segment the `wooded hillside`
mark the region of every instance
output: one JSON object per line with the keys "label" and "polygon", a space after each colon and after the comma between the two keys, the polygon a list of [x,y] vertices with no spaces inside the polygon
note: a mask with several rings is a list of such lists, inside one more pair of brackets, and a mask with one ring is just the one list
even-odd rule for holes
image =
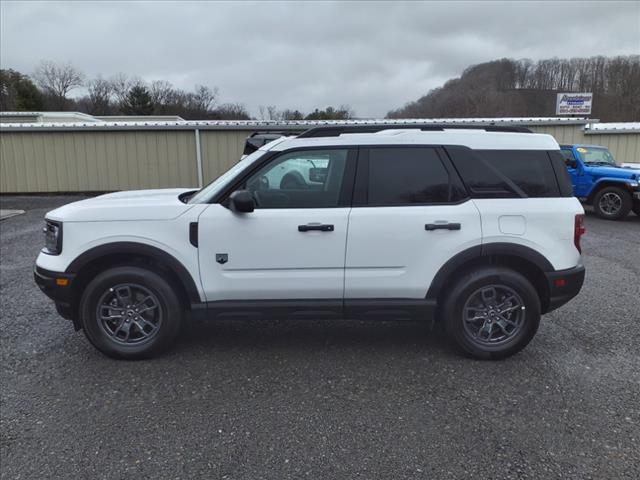
{"label": "wooded hillside", "polygon": [[452,79],[417,100],[387,114],[388,118],[538,116],[555,116],[556,92],[594,92],[594,98],[591,118],[598,118],[602,121],[640,121],[640,55],[631,56],[560,59],[555,58],[541,61],[502,59],[472,66],[466,69],[460,77]]}

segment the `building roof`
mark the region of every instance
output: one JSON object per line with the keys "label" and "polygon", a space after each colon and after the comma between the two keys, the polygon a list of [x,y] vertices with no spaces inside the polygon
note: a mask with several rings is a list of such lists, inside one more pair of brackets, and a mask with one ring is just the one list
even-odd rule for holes
{"label": "building roof", "polygon": [[592,123],[585,126],[585,134],[609,134],[632,133],[640,133],[640,122],[620,122],[616,123]]}
{"label": "building roof", "polygon": [[150,121],[184,121],[184,119],[177,115],[154,115],[146,116],[138,115],[134,116],[120,115],[107,115],[103,116],[102,115],[94,117],[98,119],[107,122],[134,122],[139,121],[143,122]]}
{"label": "building roof", "polygon": [[[62,123],[74,123],[78,122],[85,123],[90,122],[94,123],[103,121],[98,118],[88,114],[80,112],[58,111],[34,112],[20,112],[4,111],[0,113],[0,119],[6,124],[12,124],[6,120],[8,119],[15,118],[32,118],[35,120],[31,124],[53,123],[57,124]],[[21,123],[21,125],[25,125],[25,123]]]}
{"label": "building roof", "polygon": [[405,124],[425,125],[436,124],[497,125],[519,125],[524,126],[547,125],[585,125],[595,120],[584,118],[535,117],[504,117],[502,118],[446,118],[424,119],[389,119],[347,120],[309,120],[287,121],[259,120],[184,121],[144,121],[136,119],[136,121],[98,121],[25,123],[3,123],[0,128],[5,131],[26,130],[30,129],[47,130],[150,130],[156,129],[165,130],[231,130],[300,131],[314,126],[331,125],[382,125]]}

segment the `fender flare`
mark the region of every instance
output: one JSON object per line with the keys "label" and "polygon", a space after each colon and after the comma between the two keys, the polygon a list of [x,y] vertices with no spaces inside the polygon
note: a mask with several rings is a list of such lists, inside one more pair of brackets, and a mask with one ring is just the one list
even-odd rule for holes
{"label": "fender flare", "polygon": [[105,256],[115,254],[128,254],[145,256],[152,258],[165,266],[176,275],[184,287],[190,302],[194,303],[198,303],[202,301],[196,284],[192,276],[189,272],[174,256],[159,248],[146,244],[134,242],[112,242],[94,247],[84,252],[74,259],[66,269],[66,273],[77,273],[85,266],[91,262]]}
{"label": "fender flare", "polygon": [[[612,186],[619,187],[624,189],[629,190],[628,182],[633,180],[630,179],[614,177],[602,177],[597,180],[592,186],[591,190],[588,195],[588,200],[591,201],[595,196],[600,189],[605,188]],[[607,183],[608,185],[603,186],[602,183]]]}
{"label": "fender flare", "polygon": [[460,252],[450,259],[439,269],[430,285],[426,298],[432,300],[436,300],[450,275],[460,268],[471,261],[494,255],[504,255],[516,257],[523,259],[533,264],[543,272],[551,272],[555,270],[552,265],[542,254],[531,248],[523,245],[503,242],[496,242],[475,246],[467,249]]}

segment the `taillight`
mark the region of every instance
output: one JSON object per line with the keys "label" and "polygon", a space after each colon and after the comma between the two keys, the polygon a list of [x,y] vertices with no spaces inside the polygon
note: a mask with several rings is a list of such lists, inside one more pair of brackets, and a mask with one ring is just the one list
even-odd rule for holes
{"label": "taillight", "polygon": [[584,215],[582,214],[575,215],[574,230],[574,243],[577,249],[581,254],[581,245],[580,241],[582,236],[585,232],[584,221]]}

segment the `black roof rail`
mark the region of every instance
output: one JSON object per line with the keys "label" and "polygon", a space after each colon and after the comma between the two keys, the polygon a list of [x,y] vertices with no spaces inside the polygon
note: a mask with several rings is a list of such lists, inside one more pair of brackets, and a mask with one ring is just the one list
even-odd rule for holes
{"label": "black roof rail", "polygon": [[424,131],[442,131],[446,129],[478,129],[490,132],[532,133],[531,130],[525,127],[509,125],[455,124],[378,124],[376,125],[330,125],[314,127],[305,131],[298,136],[298,138],[327,137],[338,136],[344,133],[374,133],[385,130],[394,129],[412,129]]}

